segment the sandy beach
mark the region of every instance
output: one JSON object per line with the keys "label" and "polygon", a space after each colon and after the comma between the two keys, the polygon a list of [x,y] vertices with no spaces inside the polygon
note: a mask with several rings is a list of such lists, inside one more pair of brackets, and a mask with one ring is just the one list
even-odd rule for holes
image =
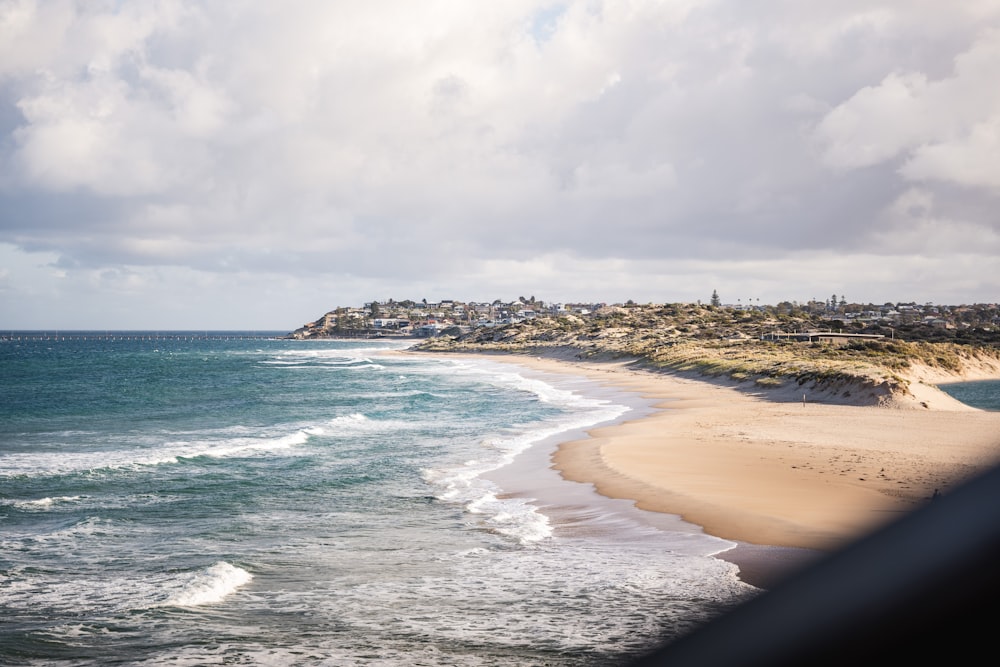
{"label": "sandy beach", "polygon": [[677,514],[715,536],[752,544],[823,550],[833,550],[949,489],[1000,461],[1000,412],[980,411],[961,404],[929,385],[920,385],[918,399],[933,403],[933,408],[907,409],[824,403],[776,395],[774,400],[745,393],[733,385],[632,368],[627,362],[584,362],[512,355],[503,360],[551,373],[576,373],[655,400],[657,411],[650,416],[588,431],[590,438],[562,444],[552,459],[565,478],[590,483],[603,495],[634,500],[641,509]]}
{"label": "sandy beach", "polygon": [[[857,391],[802,395],[802,389],[755,390],[727,381],[648,370],[629,361],[580,361],[564,350],[546,357],[511,354],[485,354],[490,358],[547,373],[583,376],[613,389],[634,392],[653,403],[655,410],[647,416],[589,430],[586,438],[562,443],[552,457],[552,465],[565,479],[591,484],[603,496],[634,501],[640,509],[677,515],[712,535],[737,542],[738,546],[718,556],[739,565],[742,579],[765,589],[808,560],[847,544],[914,509],[1000,463],[1000,412],[982,411],[958,402],[933,385],[958,378],[914,368],[910,397],[876,406],[863,404],[882,398]],[[1000,379],[997,367],[970,368],[964,380]]]}

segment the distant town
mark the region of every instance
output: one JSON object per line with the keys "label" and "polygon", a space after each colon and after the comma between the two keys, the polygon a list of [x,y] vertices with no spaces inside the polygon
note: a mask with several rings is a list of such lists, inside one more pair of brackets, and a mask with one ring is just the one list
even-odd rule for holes
{"label": "distant town", "polygon": [[[915,340],[1000,342],[1000,306],[996,304],[944,305],[929,303],[903,302],[879,304],[850,302],[843,296],[832,295],[828,300],[783,301],[773,305],[761,304],[755,299],[738,300],[734,303],[725,303],[714,291],[708,301],[682,305],[700,310],[726,312],[745,324],[743,335],[763,336],[767,333],[790,333],[811,330],[822,330]],[[495,300],[491,302],[444,300],[436,302],[405,300],[372,301],[356,307],[346,306],[338,307],[291,333],[288,337],[299,339],[338,337],[414,337],[461,336],[475,329],[501,327],[542,319],[572,318],[574,322],[605,319],[631,310],[656,312],[679,304],[596,303],[547,303],[532,296],[509,301]]]}

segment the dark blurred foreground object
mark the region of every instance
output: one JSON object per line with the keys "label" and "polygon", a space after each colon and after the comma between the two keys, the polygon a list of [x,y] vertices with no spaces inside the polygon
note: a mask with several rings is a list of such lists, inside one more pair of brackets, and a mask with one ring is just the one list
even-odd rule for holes
{"label": "dark blurred foreground object", "polygon": [[815,665],[897,664],[910,658],[920,663],[958,664],[972,654],[989,655],[996,653],[996,622],[1000,617],[1000,466],[945,495],[937,496],[918,510],[801,571],[756,598],[632,664],[636,667],[668,666],[673,667],[727,667]]}

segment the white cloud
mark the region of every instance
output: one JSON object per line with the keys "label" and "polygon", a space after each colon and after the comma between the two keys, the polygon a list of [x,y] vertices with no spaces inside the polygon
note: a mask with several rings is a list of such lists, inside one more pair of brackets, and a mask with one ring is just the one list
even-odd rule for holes
{"label": "white cloud", "polygon": [[17,149],[14,158],[21,179],[28,185],[55,191],[65,191],[85,187],[100,195],[131,195],[156,193],[171,188],[181,177],[181,163],[191,158],[187,153],[181,154],[176,143],[163,141],[157,135],[157,112],[132,101],[127,85],[123,81],[99,75],[87,83],[53,82],[34,96],[23,98],[18,105],[27,123],[12,134]]}
{"label": "white cloud", "polygon": [[932,180],[950,182],[968,186],[989,188],[1000,192],[1000,113],[981,122],[975,123],[964,135],[953,140],[922,145],[914,150],[912,156],[901,169],[901,173],[909,180]]}
{"label": "white cloud", "polygon": [[873,236],[879,241],[880,246],[894,249],[894,254],[927,257],[949,253],[970,256],[974,255],[996,258],[992,263],[1000,267],[1000,227],[991,226],[990,221],[975,221],[943,216],[937,211],[936,198],[931,191],[919,188],[910,188],[899,196],[885,211]]}
{"label": "white cloud", "polygon": [[1000,113],[1000,91],[995,84],[996,63],[1000,61],[1000,29],[984,29],[969,48],[955,57],[953,72],[946,78],[931,81],[923,72],[890,72],[877,86],[866,86],[827,114],[816,127],[816,138],[822,148],[824,161],[832,167],[847,169],[871,166],[902,156],[904,160],[902,171],[907,178],[950,181],[968,185],[995,186],[995,177],[973,173],[980,167],[989,168],[995,164],[991,149],[996,140],[996,120]]}
{"label": "white cloud", "polygon": [[928,81],[922,73],[899,74],[892,73],[877,86],[863,88],[848,101],[827,114],[817,128],[818,139],[824,144],[824,159],[831,166],[841,168],[854,168],[871,166],[895,157],[918,143],[937,126],[920,101],[927,96]]}
{"label": "white cloud", "polygon": [[[367,299],[415,286],[459,299],[466,286],[492,294],[500,283],[533,293],[532,278],[569,291],[581,286],[642,299],[646,287],[666,298],[705,298],[699,283],[713,278],[775,294],[810,284],[781,274],[824,257],[843,256],[841,282],[880,271],[875,256],[904,266],[906,252],[942,267],[950,257],[986,256],[995,250],[999,97],[992,70],[1000,59],[1000,1],[941,4],[927,0],[804,4],[778,0],[758,3],[552,0],[333,3],[309,0],[288,4],[172,0],[144,3],[0,0],[0,242],[52,255],[90,297],[55,283],[47,299],[102,300],[127,276],[144,276],[131,289],[152,294],[171,281],[196,304],[224,301],[240,276],[268,275],[268,285],[303,286],[301,275],[359,290],[336,299]],[[924,217],[900,214],[910,191],[929,198]],[[976,295],[995,294],[1000,278],[980,277]]]}

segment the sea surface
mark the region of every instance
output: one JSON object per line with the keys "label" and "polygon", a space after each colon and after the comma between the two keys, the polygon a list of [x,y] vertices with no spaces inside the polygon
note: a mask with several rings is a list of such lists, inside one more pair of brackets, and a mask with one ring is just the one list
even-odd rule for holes
{"label": "sea surface", "polygon": [[1000,411],[1000,379],[968,382],[943,384],[939,386],[940,389],[954,398],[973,407],[985,410]]}
{"label": "sea surface", "polygon": [[587,486],[565,481],[548,468],[548,456],[557,442],[580,436],[587,427],[638,414],[649,407],[579,378],[548,376],[490,359],[403,354],[404,342],[294,341],[231,333],[73,332],[22,335],[15,332],[0,336],[0,665],[601,665],[618,663],[729,608],[758,592],[737,579],[734,565],[710,556],[733,546],[673,517],[641,512],[626,502],[602,499]]}

